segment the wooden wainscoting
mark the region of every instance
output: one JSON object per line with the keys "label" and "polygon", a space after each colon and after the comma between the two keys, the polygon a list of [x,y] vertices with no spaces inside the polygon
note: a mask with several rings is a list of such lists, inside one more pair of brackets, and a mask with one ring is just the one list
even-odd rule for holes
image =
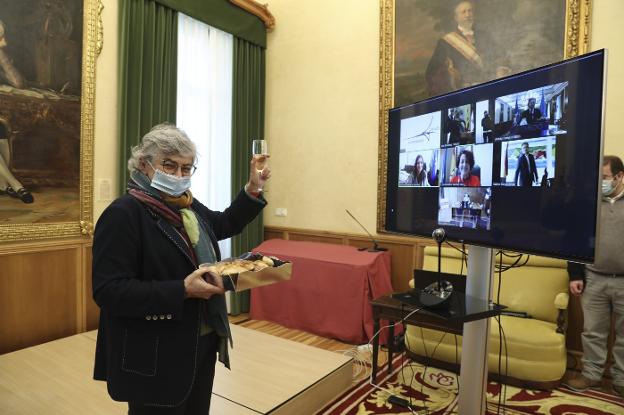
{"label": "wooden wainscoting", "polygon": [[91,239],[73,238],[71,239],[13,243],[0,245],[0,354],[9,352],[85,331],[91,318],[87,312],[87,305],[90,298]]}
{"label": "wooden wainscoting", "polygon": [[[100,312],[91,295],[91,238],[74,238],[70,239],[0,244],[0,354],[89,330],[97,329]],[[379,234],[376,238],[380,246],[387,248],[391,254],[391,271],[392,285],[395,291],[406,291],[414,270],[422,267],[424,246],[434,244],[431,239]],[[265,226],[264,239],[273,238],[304,241],[312,241],[362,247],[368,247],[373,244],[366,236],[334,232]],[[582,313],[578,299],[572,296],[568,312],[569,318],[567,346],[571,352],[569,369],[578,368],[578,361],[582,348],[580,336],[582,329]]]}
{"label": "wooden wainscoting", "polygon": [[[374,237],[382,247],[388,248],[392,257],[391,262],[392,286],[396,292],[407,290],[409,281],[412,277],[414,269],[422,268],[424,246],[436,244],[432,239],[389,235],[378,235]],[[266,226],[264,232],[265,240],[273,238],[302,241],[311,241],[355,246],[360,247],[373,245],[366,236],[323,231],[306,230],[282,227]],[[567,350],[570,350],[568,368],[577,371],[579,367],[579,357],[582,353],[581,335],[582,329],[582,312],[578,298],[571,296],[568,312],[568,329],[566,337]]]}

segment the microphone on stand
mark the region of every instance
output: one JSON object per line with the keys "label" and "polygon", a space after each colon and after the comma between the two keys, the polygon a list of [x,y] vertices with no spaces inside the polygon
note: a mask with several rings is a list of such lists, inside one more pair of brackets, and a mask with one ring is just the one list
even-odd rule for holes
{"label": "microphone on stand", "polygon": [[454,287],[448,280],[441,281],[441,246],[446,238],[446,231],[442,228],[438,228],[433,231],[432,236],[438,245],[438,265],[437,280],[421,290],[419,296],[419,300],[423,306],[434,308],[441,308],[447,306]]}
{"label": "microphone on stand", "polygon": [[432,233],[432,238],[437,242],[438,246],[438,276],[437,274],[438,280],[438,290],[440,289],[441,283],[441,244],[446,240],[446,234],[444,228],[436,228]]}
{"label": "microphone on stand", "polygon": [[376,240],[373,237],[368,231],[354,216],[348,209],[344,209],[351,217],[366,233],[369,237],[373,243],[373,247],[366,249],[368,248],[358,248],[359,251],[363,251],[366,250],[369,252],[374,252],[387,251],[387,248],[379,247]]}

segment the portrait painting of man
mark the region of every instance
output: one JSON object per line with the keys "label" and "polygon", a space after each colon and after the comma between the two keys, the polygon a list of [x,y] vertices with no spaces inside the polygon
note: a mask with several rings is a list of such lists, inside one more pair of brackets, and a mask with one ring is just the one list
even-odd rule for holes
{"label": "portrait painting of man", "polygon": [[551,1],[527,0],[521,2],[510,0],[396,0],[395,7],[394,106],[403,105],[551,63],[564,59],[566,0]]}

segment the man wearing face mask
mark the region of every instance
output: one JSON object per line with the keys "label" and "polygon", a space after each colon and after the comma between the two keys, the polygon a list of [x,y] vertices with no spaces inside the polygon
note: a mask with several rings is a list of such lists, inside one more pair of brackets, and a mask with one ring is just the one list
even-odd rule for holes
{"label": "man wearing face mask", "polygon": [[106,381],[109,393],[114,400],[128,402],[129,415],[148,414],[209,414],[210,400],[217,356],[229,368],[227,343],[232,341],[229,328],[222,280],[197,265],[221,260],[217,241],[237,234],[262,211],[266,203],[260,192],[270,175],[269,168],[257,169],[264,162],[267,156],[255,156],[251,159],[249,182],[224,212],[211,211],[194,198],[189,188],[195,168],[196,147],[183,131],[170,124],[162,124],[154,127],[132,151],[128,164],[130,175],[127,193],[116,200],[102,213],[95,229],[93,248],[93,297],[101,309],[95,360],[94,379]]}
{"label": "man wearing face mask", "polygon": [[613,349],[614,363],[610,370],[615,392],[624,398],[624,257],[622,253],[622,236],[624,232],[624,165],[618,156],[604,156],[603,164],[602,200],[599,237],[594,264],[584,266],[576,263],[568,263],[568,270],[570,278],[570,292],[575,295],[580,295],[584,319],[584,326],[582,335],[583,353],[583,370],[581,375],[564,383],[571,389],[581,391],[591,387],[600,387],[607,356],[607,340],[610,329],[610,316],[612,311],[615,322],[615,337]]}

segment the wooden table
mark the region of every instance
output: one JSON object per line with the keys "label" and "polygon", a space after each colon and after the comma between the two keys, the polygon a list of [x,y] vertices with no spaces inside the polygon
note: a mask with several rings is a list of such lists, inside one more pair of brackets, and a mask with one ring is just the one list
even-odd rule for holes
{"label": "wooden table", "polygon": [[[394,335],[394,323],[401,322],[427,328],[462,335],[464,322],[474,321],[498,315],[504,307],[496,304],[484,305],[480,302],[476,304],[474,299],[459,293],[454,293],[449,310],[441,311],[428,310],[398,300],[390,295],[371,300],[375,333],[380,329],[380,320],[389,320],[389,326],[388,338],[392,339]],[[372,381],[376,381],[378,366],[379,335],[373,339]],[[394,350],[394,345],[392,341],[388,341],[388,373],[392,372],[392,357]]]}
{"label": "wooden table", "polygon": [[389,252],[365,252],[351,246],[320,243],[273,239],[264,242],[252,251],[291,261],[293,265],[291,280],[253,289],[251,293],[250,318],[258,320],[269,320],[290,328],[302,330],[326,337],[333,338],[354,344],[366,343],[374,333],[370,300],[392,292]]}

